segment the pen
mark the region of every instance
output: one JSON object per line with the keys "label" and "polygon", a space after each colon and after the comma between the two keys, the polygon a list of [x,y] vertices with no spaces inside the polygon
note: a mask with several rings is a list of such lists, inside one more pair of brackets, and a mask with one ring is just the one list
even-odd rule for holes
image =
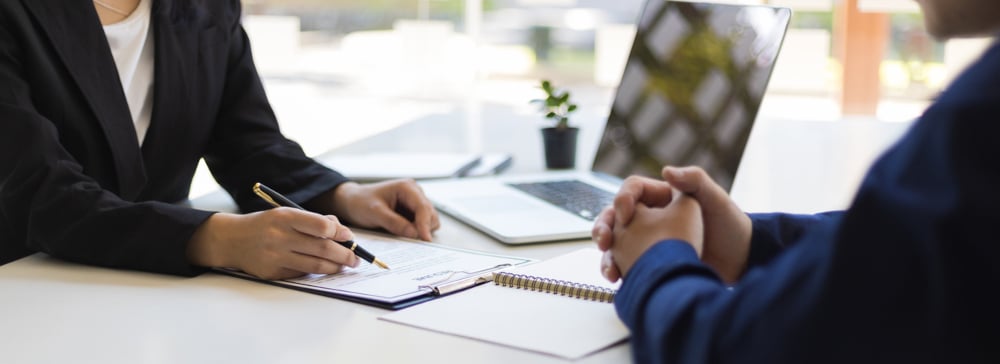
{"label": "pen", "polygon": [[[302,207],[261,183],[255,183],[253,187],[253,192],[268,203],[275,207],[280,207],[284,206],[304,210]],[[352,240],[344,241],[338,241],[330,239],[340,245],[351,250],[359,257],[367,261],[384,269],[390,269],[386,264],[378,259],[372,254],[360,246]]]}

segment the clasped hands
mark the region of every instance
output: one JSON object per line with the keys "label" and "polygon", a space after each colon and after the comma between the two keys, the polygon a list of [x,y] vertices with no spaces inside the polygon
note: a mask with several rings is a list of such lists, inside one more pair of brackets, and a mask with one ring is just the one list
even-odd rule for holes
{"label": "clasped hands", "polygon": [[662,171],[663,180],[635,176],[627,178],[615,198],[613,205],[605,209],[598,217],[592,231],[593,239],[604,253],[601,265],[602,274],[612,282],[627,276],[629,271],[642,254],[658,242],[669,239],[681,240],[691,245],[703,262],[715,269],[722,279],[729,283],[736,282],[745,270],[753,227],[749,217],[738,208],[725,191],[709,177],[705,171],[697,167],[686,167],[680,168],[667,166]]}
{"label": "clasped hands", "polygon": [[[353,233],[341,221],[363,228],[381,228],[400,236],[431,241],[432,233],[441,226],[437,213],[418,185],[412,180],[395,180],[371,184],[344,183],[304,204],[308,211],[282,207],[244,215],[221,213],[214,214],[195,231],[188,245],[187,253],[190,263],[201,266],[236,268],[263,279],[279,279],[296,277],[307,273],[330,274],[341,271],[344,266],[357,267],[360,261],[353,252],[330,240],[344,241],[354,239]],[[321,211],[325,215],[309,211]]]}

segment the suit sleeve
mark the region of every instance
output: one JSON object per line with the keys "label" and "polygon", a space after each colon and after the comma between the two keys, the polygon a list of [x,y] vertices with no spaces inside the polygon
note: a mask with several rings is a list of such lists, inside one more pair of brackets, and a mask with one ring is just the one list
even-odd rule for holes
{"label": "suit sleeve", "polygon": [[233,1],[228,16],[228,64],[220,110],[205,159],[217,181],[232,195],[240,208],[249,212],[270,207],[252,194],[251,187],[255,182],[264,183],[299,204],[330,190],[347,181],[345,177],[307,157],[300,146],[282,135],[253,62],[248,38],[239,21],[239,1]]}
{"label": "suit sleeve", "polygon": [[[701,263],[693,248],[685,241],[668,240],[659,243],[643,254],[630,271],[616,297],[615,305],[620,317],[632,333],[631,343],[635,362],[648,363],[766,362],[781,363],[779,356],[787,349],[783,340],[818,297],[824,276],[816,264],[822,264],[824,244],[820,242],[799,242],[769,265],[751,270],[735,287],[728,287],[719,279],[711,268]],[[800,249],[806,245],[816,245],[817,250]]]}
{"label": "suit sleeve", "polygon": [[186,243],[197,228],[211,213],[158,202],[135,203],[123,200],[86,175],[82,167],[60,143],[59,134],[54,124],[35,110],[31,98],[31,86],[22,77],[23,67],[31,67],[21,62],[17,40],[6,25],[0,27],[0,149],[0,229],[8,230],[14,241],[0,242],[0,256],[10,260],[38,250],[66,260],[95,265],[182,275],[196,275],[204,269],[187,264]]}
{"label": "suit sleeve", "polygon": [[748,214],[752,222],[752,235],[747,269],[767,263],[784,249],[797,241],[809,230],[816,227],[834,223],[841,216],[843,212],[827,212],[813,215],[776,213],[754,213]]}

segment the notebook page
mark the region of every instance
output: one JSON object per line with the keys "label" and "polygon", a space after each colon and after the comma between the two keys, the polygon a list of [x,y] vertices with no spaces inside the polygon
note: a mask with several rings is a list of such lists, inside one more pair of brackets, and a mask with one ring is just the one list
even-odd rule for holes
{"label": "notebook page", "polygon": [[[430,330],[572,359],[576,359],[618,343],[628,338],[628,331],[616,315],[613,304],[572,298],[553,294],[499,286],[491,283],[383,316],[380,319]],[[533,265],[506,270],[518,273],[595,285],[617,289],[617,284],[610,284],[599,274],[600,251],[589,247]]]}

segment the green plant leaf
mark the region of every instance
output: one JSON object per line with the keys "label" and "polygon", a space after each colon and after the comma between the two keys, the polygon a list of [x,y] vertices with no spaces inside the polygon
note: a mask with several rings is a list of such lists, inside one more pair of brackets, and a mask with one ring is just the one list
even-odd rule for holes
{"label": "green plant leaf", "polygon": [[546,92],[546,98],[531,100],[532,103],[540,103],[540,109],[545,115],[546,119],[551,119],[555,121],[554,127],[560,129],[565,129],[569,127],[569,117],[566,115],[578,109],[577,105],[569,102],[571,95],[569,91],[556,89],[550,80],[541,80],[540,87]]}
{"label": "green plant leaf", "polygon": [[541,87],[547,94],[551,94],[553,90],[551,84],[551,82],[547,80],[542,80]]}

